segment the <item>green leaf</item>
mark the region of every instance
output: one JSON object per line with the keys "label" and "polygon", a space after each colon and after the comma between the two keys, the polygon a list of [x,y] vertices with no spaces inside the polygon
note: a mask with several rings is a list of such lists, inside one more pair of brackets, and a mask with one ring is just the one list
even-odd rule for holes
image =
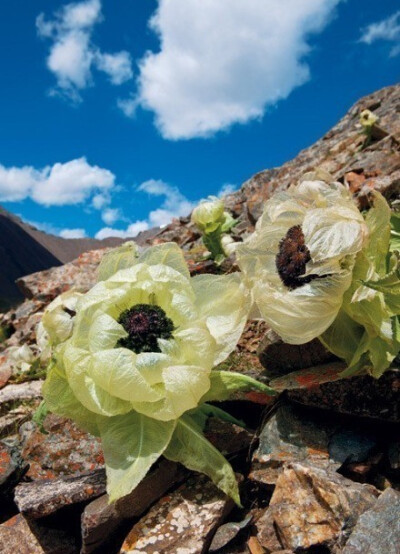
{"label": "green leaf", "polygon": [[107,489],[111,502],[116,500],[130,493],[145,476],[154,462],[161,456],[168,445],[175,429],[176,421],[161,422],[133,411],[126,414],[109,418],[100,418],[99,425],[105,460],[107,477]]}
{"label": "green leaf", "polygon": [[400,213],[392,213],[391,220],[391,229],[390,250],[393,251],[400,251]]}
{"label": "green leaf", "polygon": [[369,232],[369,242],[366,248],[366,252],[369,258],[374,261],[375,269],[380,275],[386,271],[386,256],[389,248],[391,228],[390,226],[391,210],[385,198],[378,191],[373,191],[373,206],[368,212],[365,219]]}
{"label": "green leaf", "polygon": [[224,221],[221,226],[220,228],[220,232],[223,233],[228,233],[231,229],[237,225],[239,221],[234,219],[228,212],[224,212]]}
{"label": "green leaf", "polygon": [[211,256],[214,261],[218,264],[222,263],[226,257],[226,255],[222,245],[221,240],[222,235],[219,228],[211,233],[204,234],[202,238],[203,238],[203,242],[206,248],[211,252]]}
{"label": "green leaf", "polygon": [[102,281],[106,280],[117,272],[117,271],[131,267],[137,263],[137,257],[138,257],[136,244],[132,241],[127,241],[119,247],[113,249],[105,254],[104,255],[98,267],[98,281]]}
{"label": "green leaf", "polygon": [[[232,424],[245,428],[246,426],[245,421],[239,420],[220,408],[206,403],[199,406],[196,410],[203,412],[207,417],[215,417]],[[191,418],[193,416],[191,412]]]}
{"label": "green leaf", "polygon": [[364,328],[353,320],[342,308],[333,323],[319,338],[323,345],[334,354],[350,363],[364,333]]}
{"label": "green leaf", "polygon": [[385,303],[391,312],[391,315],[396,315],[400,314],[400,264],[398,259],[397,264],[392,271],[380,279],[376,280],[363,281],[364,285],[383,294]]}
{"label": "green leaf", "polygon": [[247,392],[256,391],[270,396],[274,396],[278,393],[266,385],[248,376],[234,372],[226,371],[213,370],[210,375],[211,386],[207,393],[203,396],[200,402],[221,401],[225,401],[234,398],[235,394],[239,392]]}
{"label": "green leaf", "polygon": [[182,416],[177,422],[175,430],[170,443],[163,455],[169,460],[182,463],[186,467],[192,470],[204,473],[210,477],[216,486],[226,493],[229,496],[240,506],[240,500],[237,482],[231,466],[221,453],[204,437],[202,431],[191,417],[187,414]]}

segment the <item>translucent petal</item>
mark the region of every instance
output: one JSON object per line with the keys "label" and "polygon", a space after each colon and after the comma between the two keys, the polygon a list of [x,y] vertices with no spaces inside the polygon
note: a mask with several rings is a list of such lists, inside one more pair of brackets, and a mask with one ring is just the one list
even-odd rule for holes
{"label": "translucent petal", "polygon": [[119,247],[112,250],[104,254],[98,268],[98,281],[104,281],[121,269],[133,266],[137,261],[137,257],[138,257],[136,244],[132,241],[127,241]]}
{"label": "translucent petal", "polygon": [[254,288],[254,296],[263,318],[281,337],[284,341],[293,344],[301,344],[309,341],[323,333],[331,324],[339,311],[344,293],[351,284],[351,271],[317,279],[292,291],[286,291],[278,290],[262,282],[256,284]]}
{"label": "translucent petal", "polygon": [[210,332],[217,344],[214,360],[215,366],[223,360],[234,350],[246,323],[250,307],[250,295],[244,286],[238,273],[227,275],[216,276],[210,275],[198,275],[193,278],[193,288],[196,294],[196,302],[200,319],[204,320]]}
{"label": "translucent petal", "polygon": [[153,402],[160,399],[160,395],[149,385],[136,366],[136,361],[137,355],[131,351],[125,348],[115,348],[93,353],[90,368],[90,375],[96,384],[98,385],[111,396],[130,402],[141,401]]}
{"label": "translucent petal", "polygon": [[339,206],[325,209],[317,209],[308,211],[303,221],[302,228],[305,239],[305,243],[309,250],[313,261],[326,260],[330,258],[343,257],[347,255],[356,253],[362,248],[367,232],[362,216],[356,207],[347,207]]}
{"label": "translucent petal", "polygon": [[176,243],[171,242],[153,246],[153,247],[146,249],[145,252],[140,255],[139,262],[149,265],[165,265],[170,267],[181,274],[189,280],[190,274],[186,263],[182,251]]}
{"label": "translucent petal", "polygon": [[90,323],[88,335],[88,346],[90,351],[95,352],[110,349],[115,347],[119,339],[126,337],[127,333],[121,325],[117,323],[117,321],[105,313],[97,312]]}
{"label": "translucent petal", "polygon": [[206,393],[210,386],[209,375],[210,371],[202,367],[191,366],[187,365],[176,365],[163,368],[163,400],[154,403],[142,402],[133,402],[133,408],[139,412],[159,420],[166,421],[179,418],[186,411],[195,408],[198,404],[201,397]]}
{"label": "translucent petal", "polygon": [[78,400],[74,394],[67,380],[64,372],[55,364],[50,364],[47,371],[47,377],[42,389],[43,396],[48,409],[54,413],[61,416],[73,419],[80,427],[94,435],[98,435],[99,431],[97,426],[95,414],[84,407]]}
{"label": "translucent petal", "polygon": [[86,351],[75,348],[71,345],[67,345],[64,351],[63,359],[66,376],[75,396],[84,406],[88,410],[97,414],[107,416],[112,416],[126,413],[132,409],[130,403],[112,396],[98,385],[94,381],[89,375],[92,363],[92,356]]}

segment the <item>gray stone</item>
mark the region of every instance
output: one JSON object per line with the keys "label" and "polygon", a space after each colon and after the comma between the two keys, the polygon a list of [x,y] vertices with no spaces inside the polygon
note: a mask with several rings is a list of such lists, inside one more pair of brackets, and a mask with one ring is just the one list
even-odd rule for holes
{"label": "gray stone", "polygon": [[169,554],[201,554],[205,552],[210,543],[213,533],[233,507],[233,501],[228,498],[207,479],[203,475],[189,480],[176,491],[167,497],[162,499],[151,509],[149,513],[136,524],[126,538],[120,552],[122,554],[154,554],[158,553]]}
{"label": "gray stone", "polygon": [[262,546],[272,551],[282,548],[291,549],[295,551],[324,545],[330,547],[343,545],[347,539],[359,516],[373,506],[379,493],[373,486],[356,483],[338,474],[315,466],[294,463],[287,466],[278,478],[269,506],[262,517],[257,522],[258,538]]}
{"label": "gray stone", "polygon": [[43,381],[32,381],[19,384],[13,384],[5,386],[4,388],[0,390],[0,413],[5,409],[9,403],[14,402],[19,402],[23,401],[36,399],[41,397],[41,392]]}
{"label": "gray stone", "polygon": [[385,421],[400,422],[400,370],[394,367],[379,379],[375,379],[368,375],[339,380],[335,382],[328,382],[308,389],[290,390],[288,394],[289,398],[304,405],[316,407],[361,417],[377,419]]}
{"label": "gray stone", "polygon": [[39,480],[29,483],[22,483],[17,486],[15,492],[15,502],[22,513],[28,517],[33,518],[40,518],[50,514],[65,506],[89,500],[101,495],[105,492],[106,485],[105,470],[97,470],[88,474],[75,477],[69,477],[50,480]]}
{"label": "gray stone", "polygon": [[343,554],[400,554],[400,492],[390,488],[385,491],[371,508],[361,515],[343,550]]}
{"label": "gray stone", "polygon": [[213,538],[209,548],[209,552],[215,552],[220,550],[227,545],[244,529],[249,526],[252,520],[252,516],[250,516],[239,522],[229,522],[224,524],[218,528]]}
{"label": "gray stone", "polygon": [[259,446],[253,457],[252,469],[250,475],[250,479],[268,485],[274,485],[286,462],[309,461],[321,467],[336,469],[342,464],[329,456],[329,446],[330,438],[338,426],[325,416],[297,406],[287,405],[281,405],[262,429],[259,440]]}
{"label": "gray stone", "polygon": [[125,521],[141,516],[147,509],[173,486],[183,481],[188,472],[173,462],[163,460],[156,468],[152,470],[130,494],[109,505],[109,495],[103,495],[88,504],[84,510],[81,520],[82,547],[81,554],[89,554],[109,542],[110,538],[115,534]]}
{"label": "gray stone", "polygon": [[6,415],[0,416],[0,439],[8,436],[17,434],[19,427],[31,417],[34,410],[27,407],[20,407],[13,410],[9,411]]}
{"label": "gray stone", "polygon": [[73,421],[49,413],[43,421],[43,432],[39,429],[38,425],[31,421],[24,424],[20,430],[19,434],[21,441],[21,449],[23,457],[30,466],[27,475],[31,480],[56,478],[62,476],[73,476],[87,473],[104,467],[104,459],[100,439],[93,436],[80,429]]}
{"label": "gray stone", "polygon": [[326,349],[317,338],[305,344],[295,345],[286,343],[271,329],[267,331],[259,346],[257,353],[268,377],[273,378],[280,375],[322,364],[335,359],[334,355]]}
{"label": "gray stone", "polygon": [[335,460],[343,464],[346,463],[352,463],[363,462],[371,456],[377,448],[377,442],[376,437],[371,434],[366,433],[365,430],[348,428],[338,430],[332,437],[329,446],[329,455]]}
{"label": "gray stone", "polygon": [[46,526],[30,521],[20,514],[19,514],[4,523],[0,525],[0,552],[3,554],[77,554],[78,550],[78,546],[77,541],[66,532],[59,528],[55,528],[51,526]]}
{"label": "gray stone", "polygon": [[8,444],[4,441],[0,441],[0,494],[8,491],[11,485],[15,484],[19,476],[23,471],[24,464],[19,454],[18,448],[14,445]]}

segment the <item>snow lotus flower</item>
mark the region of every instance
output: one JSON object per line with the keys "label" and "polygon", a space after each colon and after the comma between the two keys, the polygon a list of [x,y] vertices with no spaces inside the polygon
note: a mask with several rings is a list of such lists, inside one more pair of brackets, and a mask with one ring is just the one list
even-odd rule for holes
{"label": "snow lotus flower", "polygon": [[320,335],[332,324],[340,309],[345,291],[350,287],[356,256],[365,243],[368,233],[364,219],[354,203],[346,187],[336,182],[328,183],[321,179],[329,177],[319,171],[305,175],[305,180],[283,192],[278,193],[266,202],[263,213],[256,225],[255,232],[236,250],[240,267],[252,294],[255,315],[261,316],[287,343],[302,344]]}
{"label": "snow lotus flower", "polygon": [[373,113],[369,110],[365,108],[360,114],[359,120],[361,125],[366,128],[372,128],[373,124],[374,126],[377,122],[379,118]]}
{"label": "snow lotus flower", "polygon": [[201,201],[199,205],[193,210],[191,220],[199,229],[203,234],[203,241],[212,258],[219,264],[234,251],[233,244],[233,239],[226,234],[236,225],[236,222],[230,214],[224,210],[224,204],[222,200],[215,197],[209,197],[209,199]]}
{"label": "snow lotus flower", "polygon": [[[235,347],[247,319],[249,304],[248,294],[238,274],[217,276],[201,275],[191,278],[180,249],[172,243],[155,246],[138,256],[134,243],[128,243],[106,255],[99,267],[99,282],[76,302],[72,331],[69,337],[55,346],[43,392],[47,408],[56,413],[73,419],[86,430],[102,438],[110,499],[114,500],[128,493],[138,484],[161,454],[190,468],[208,474],[218,486],[238,501],[237,485],[232,469],[226,460],[204,437],[201,432],[208,413],[213,410],[205,401],[226,399],[237,389],[271,391],[266,387],[249,378],[232,373],[212,370],[214,366],[225,360]],[[53,336],[58,337],[58,322],[54,321]]]}
{"label": "snow lotus flower", "polygon": [[201,201],[197,207],[192,211],[191,219],[202,232],[207,233],[214,232],[219,226],[223,224],[225,220],[224,211],[224,204],[222,200],[215,197],[211,197],[207,200]]}

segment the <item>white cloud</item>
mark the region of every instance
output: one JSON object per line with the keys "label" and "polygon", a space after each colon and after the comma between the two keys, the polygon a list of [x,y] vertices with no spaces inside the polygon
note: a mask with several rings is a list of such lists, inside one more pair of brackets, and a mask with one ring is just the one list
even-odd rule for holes
{"label": "white cloud", "polygon": [[133,76],[130,53],[122,50],[120,53],[112,54],[97,52],[96,59],[97,68],[107,74],[114,85],[119,85],[131,79]]}
{"label": "white cloud", "polygon": [[54,19],[46,20],[43,13],[37,17],[36,24],[39,36],[50,39],[52,43],[47,60],[47,67],[55,76],[57,80],[57,87],[52,93],[61,93],[73,101],[78,102],[81,98],[79,91],[91,85],[93,81],[92,70],[94,68],[107,74],[112,84],[119,85],[133,78],[131,58],[129,52],[123,51],[114,54],[103,52],[92,42],[92,32],[95,25],[102,21],[101,6],[100,0],[87,0],[82,2],[66,4],[61,10],[55,12]]}
{"label": "white cloud", "polygon": [[[160,207],[149,212],[147,220],[139,220],[131,224],[124,230],[107,227],[102,229],[96,234],[96,238],[105,238],[109,236],[116,236],[122,238],[134,237],[140,232],[148,229],[152,227],[162,227],[170,223],[173,218],[188,215],[192,210],[196,204],[187,199],[179,190],[177,187],[172,186],[161,180],[152,179],[142,183],[137,189],[138,191],[145,192],[151,196],[164,197]],[[107,223],[104,218],[104,211],[103,214],[103,220]]]}
{"label": "white cloud", "polygon": [[0,201],[19,201],[29,198],[41,205],[50,206],[58,206],[81,203],[93,194],[104,191],[107,193],[115,184],[115,176],[109,170],[96,166],[90,165],[84,157],[64,163],[57,163],[39,170],[31,166],[7,168],[0,164]]}
{"label": "white cloud", "polygon": [[117,107],[121,109],[121,110],[127,117],[132,118],[135,116],[137,109],[139,106],[139,100],[134,96],[136,95],[131,95],[131,96],[125,99],[121,99],[121,98],[117,100]]}
{"label": "white cloud", "polygon": [[360,42],[370,45],[378,40],[382,40],[394,43],[394,45],[390,53],[392,57],[400,54],[400,11],[398,11],[387,18],[369,25],[361,31],[361,35]]}
{"label": "white cloud", "polygon": [[106,206],[110,201],[109,195],[105,194],[96,194],[92,199],[92,205],[95,209],[100,210]]}
{"label": "white cloud", "polygon": [[164,138],[177,140],[208,136],[235,123],[243,123],[262,116],[268,106],[288,96],[292,90],[306,82],[310,77],[310,71],[305,59],[310,50],[308,40],[311,33],[320,33],[330,20],[334,8],[341,0],[246,0],[160,0],[158,9],[150,21],[150,26],[160,37],[160,52],[148,52],[140,63],[139,89],[137,100],[143,108],[154,111],[156,124]]}
{"label": "white cloud", "polygon": [[96,233],[95,238],[101,240],[108,237],[131,238],[135,237],[138,233],[146,230],[150,227],[147,221],[139,220],[129,225],[125,230],[114,229],[109,227],[103,228]]}
{"label": "white cloud", "polygon": [[229,183],[225,183],[220,189],[217,194],[218,197],[222,197],[233,193],[238,189],[237,185],[236,185]]}
{"label": "white cloud", "polygon": [[102,219],[107,225],[111,225],[121,218],[121,214],[119,209],[118,208],[112,209],[113,208],[108,208],[103,211],[101,215]]}
{"label": "white cloud", "polygon": [[164,196],[164,200],[159,208],[150,212],[148,218],[151,226],[164,226],[171,222],[172,218],[188,215],[196,204],[190,201],[180,192],[178,188],[170,185],[161,180],[157,180],[151,179],[141,184],[138,188],[139,191],[145,192],[153,196]]}
{"label": "white cloud", "polygon": [[81,228],[69,229],[67,228],[60,231],[59,234],[60,237],[68,239],[84,238],[87,236],[86,233],[85,229]]}

